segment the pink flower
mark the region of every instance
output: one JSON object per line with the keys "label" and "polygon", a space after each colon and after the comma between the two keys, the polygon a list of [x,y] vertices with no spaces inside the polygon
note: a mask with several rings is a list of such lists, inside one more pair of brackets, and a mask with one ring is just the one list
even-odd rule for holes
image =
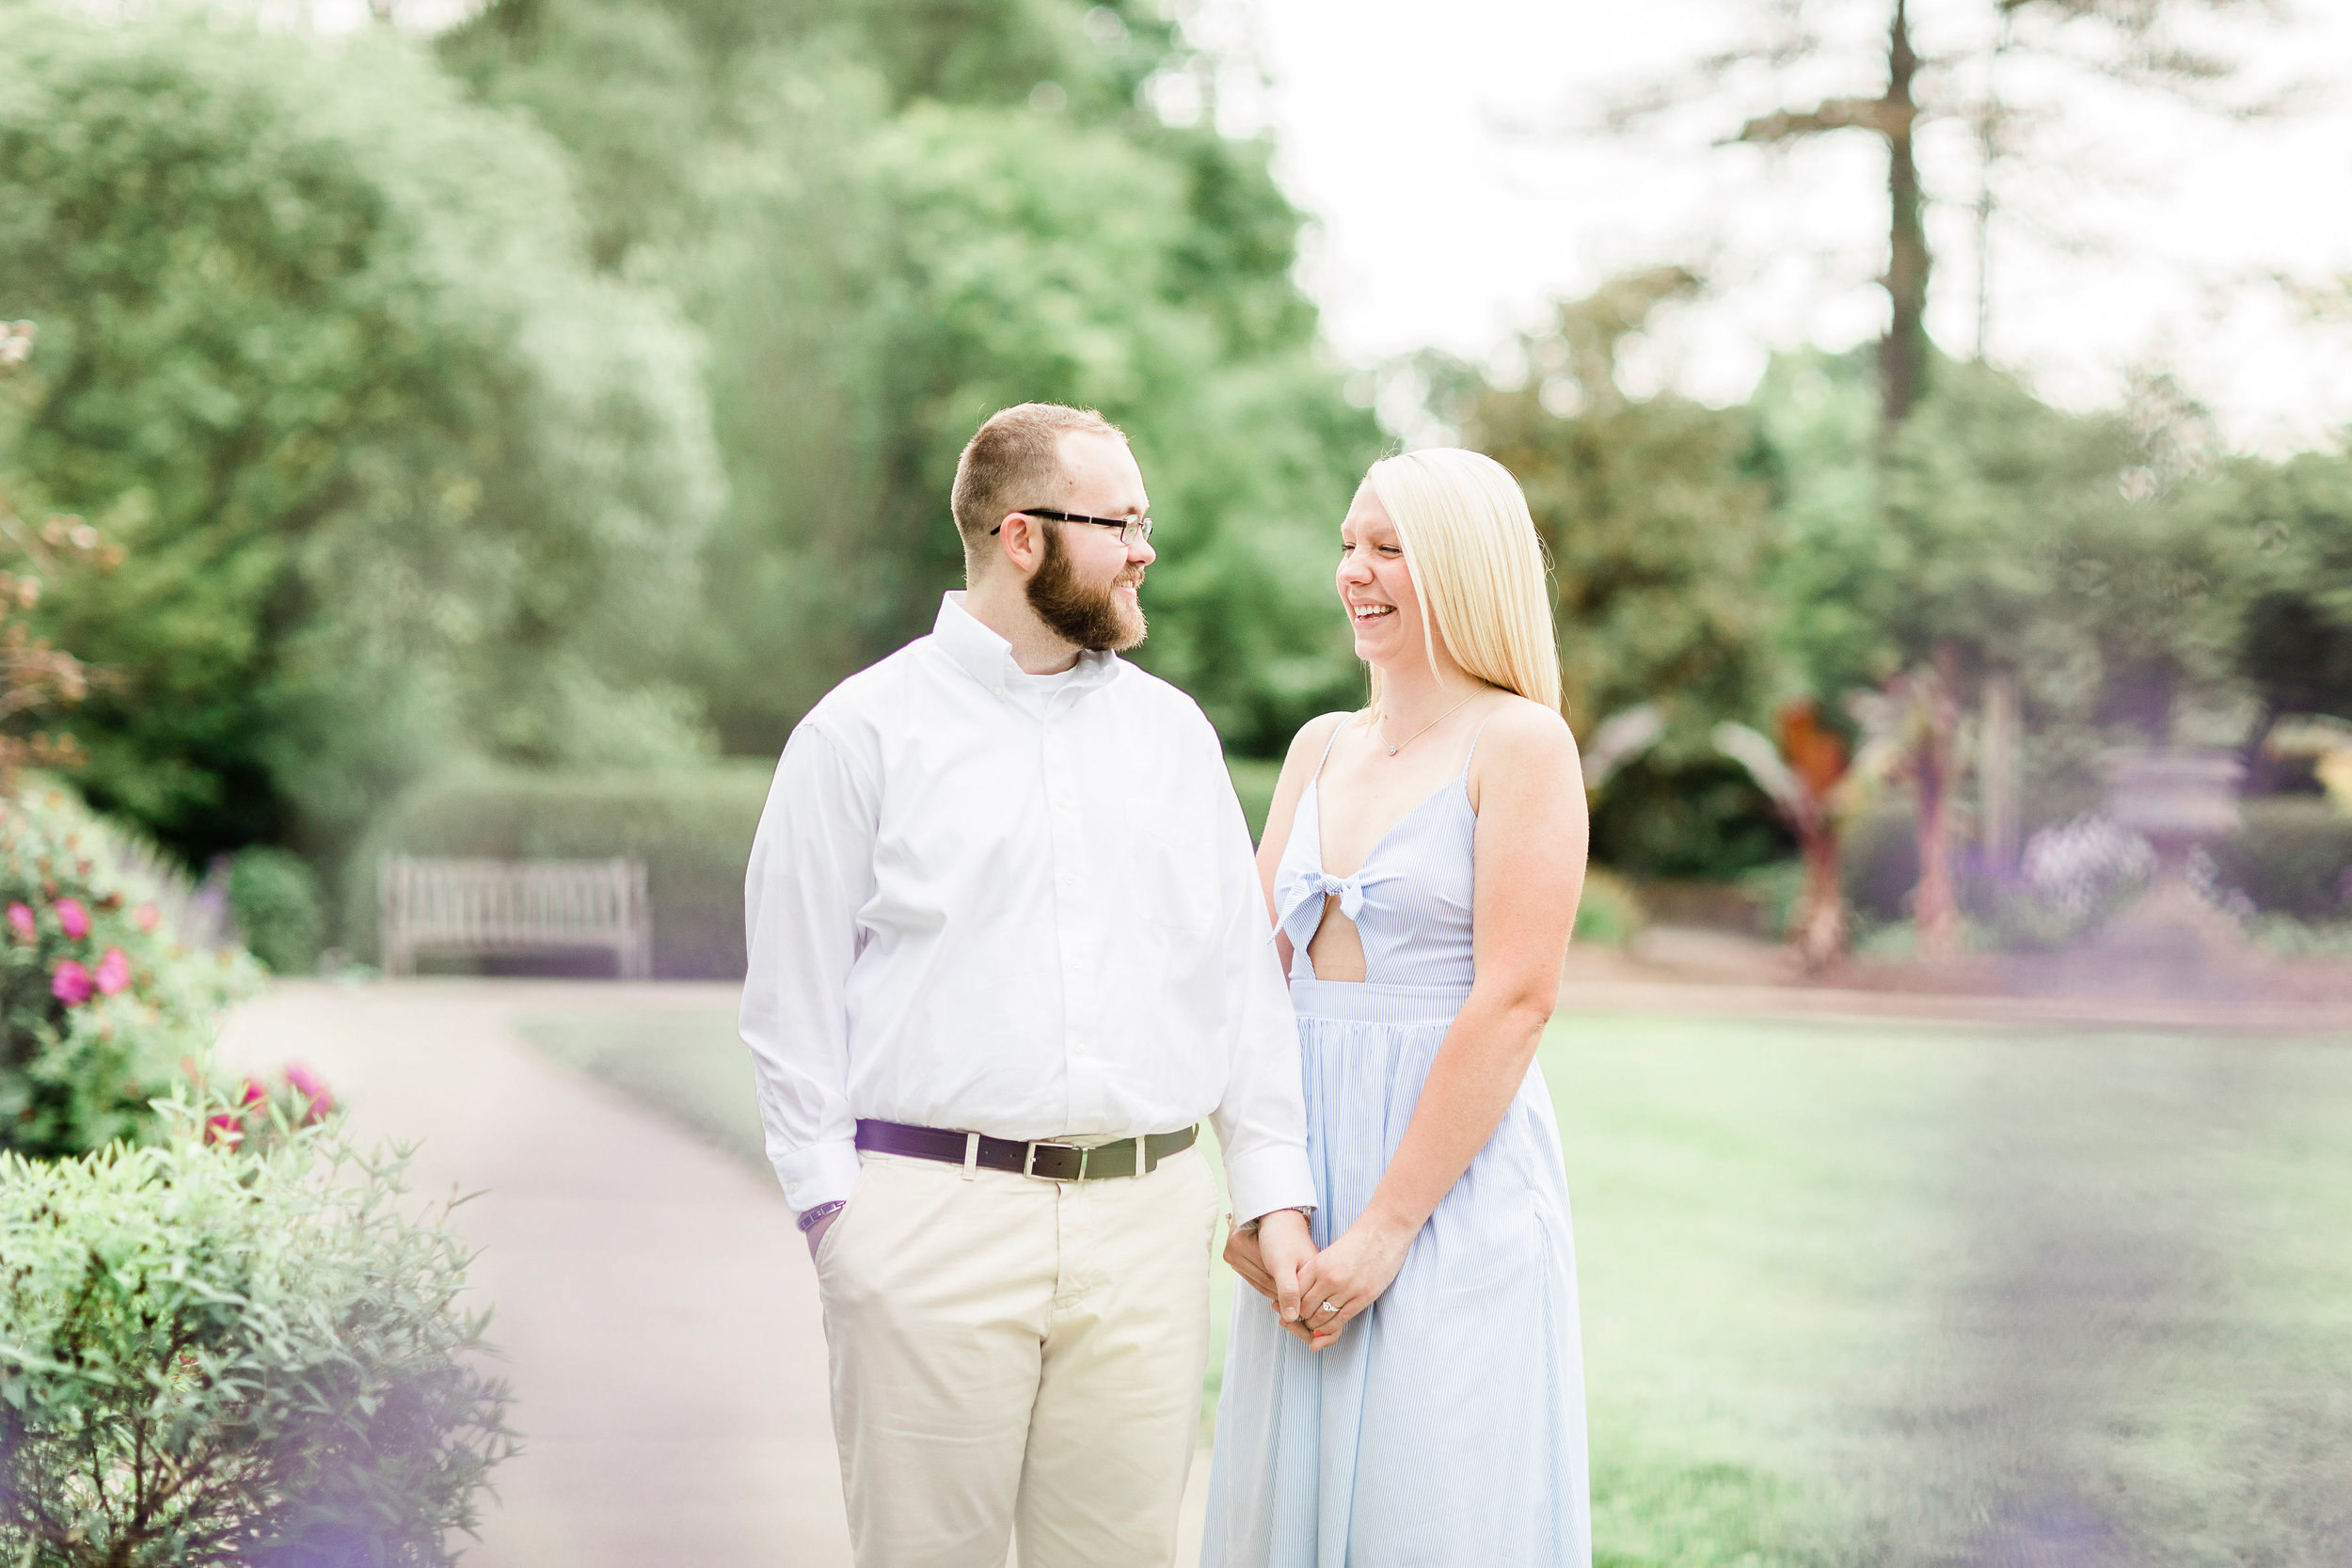
{"label": "pink flower", "polygon": [[134,921],[141,931],[151,933],[156,929],[160,922],[160,912],[156,905],[151,902],[138,905],[133,911]]}
{"label": "pink flower", "polygon": [[88,915],[83,905],[76,899],[68,898],[57,901],[55,907],[59,923],[69,939],[78,941],[87,936],[89,927]]}
{"label": "pink flower", "polygon": [[249,1108],[264,1103],[267,1098],[267,1091],[260,1081],[249,1077],[242,1081],[239,1103],[242,1107]]}
{"label": "pink flower", "polygon": [[206,1119],[206,1142],[222,1144],[234,1148],[242,1142],[245,1132],[242,1118],[235,1114],[223,1112],[215,1114]]}
{"label": "pink flower", "polygon": [[35,940],[38,931],[34,912],[30,907],[21,902],[12,902],[7,906],[7,920],[20,939],[28,942]]}
{"label": "pink flower", "polygon": [[92,978],[87,969],[76,960],[67,959],[60,962],[53,973],[52,994],[68,1006],[77,1006],[87,1001],[92,993],[93,986]]}
{"label": "pink flower", "polygon": [[303,1120],[307,1123],[317,1121],[334,1111],[336,1103],[332,1093],[318,1075],[303,1064],[291,1062],[284,1066],[283,1073],[287,1084],[308,1102]]}
{"label": "pink flower", "polygon": [[126,954],[119,947],[110,947],[103,954],[96,969],[94,978],[97,990],[103,995],[113,995],[127,988],[131,979],[131,965]]}

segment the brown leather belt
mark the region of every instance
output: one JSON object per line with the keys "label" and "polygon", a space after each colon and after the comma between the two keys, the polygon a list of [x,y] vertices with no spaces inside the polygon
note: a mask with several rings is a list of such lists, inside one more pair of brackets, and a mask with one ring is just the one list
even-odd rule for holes
{"label": "brown leather belt", "polygon": [[860,1149],[1012,1173],[1034,1179],[1056,1181],[1089,1180],[1148,1174],[1164,1159],[1195,1144],[1199,1126],[1085,1148],[1049,1141],[1023,1142],[973,1133],[860,1118],[856,1123],[855,1145]]}

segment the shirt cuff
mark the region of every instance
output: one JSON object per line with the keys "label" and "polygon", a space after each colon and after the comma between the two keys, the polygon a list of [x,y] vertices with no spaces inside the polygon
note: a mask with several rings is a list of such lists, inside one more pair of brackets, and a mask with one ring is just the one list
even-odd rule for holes
{"label": "shirt cuff", "polygon": [[847,1201],[861,1174],[855,1143],[850,1139],[809,1146],[771,1159],[788,1202],[798,1214],[824,1202]]}
{"label": "shirt cuff", "polygon": [[1226,1173],[1236,1224],[1260,1218],[1278,1210],[1297,1208],[1311,1211],[1318,1207],[1318,1199],[1303,1148],[1279,1146],[1226,1157]]}

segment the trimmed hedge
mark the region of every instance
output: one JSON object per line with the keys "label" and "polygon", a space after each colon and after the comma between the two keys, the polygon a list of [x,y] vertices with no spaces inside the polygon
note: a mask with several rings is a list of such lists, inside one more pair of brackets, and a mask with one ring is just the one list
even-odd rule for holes
{"label": "trimmed hedge", "polygon": [[2221,885],[2243,890],[2260,910],[2289,914],[2307,921],[2339,919],[2352,914],[2352,817],[2337,810],[2323,797],[2278,796],[2248,801],[2244,809],[2245,830],[2231,841],[2215,847],[2216,870]]}
{"label": "trimmed hedge", "polygon": [[743,879],[757,822],[773,770],[771,762],[743,759],[673,769],[588,774],[510,771],[477,773],[427,782],[403,795],[371,826],[347,865],[342,884],[342,942],[355,957],[371,961],[376,957],[376,862],[382,854],[513,859],[593,859],[633,855],[647,865],[654,939],[654,973],[665,978],[738,978],[744,972]]}

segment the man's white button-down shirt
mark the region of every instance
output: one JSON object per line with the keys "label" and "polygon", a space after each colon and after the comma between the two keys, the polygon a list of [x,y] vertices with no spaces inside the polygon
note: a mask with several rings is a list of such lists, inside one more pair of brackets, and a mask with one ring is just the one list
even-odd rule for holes
{"label": "man's white button-down shirt", "polygon": [[1006,643],[947,594],[931,633],[834,688],[799,724],[785,750],[759,825],[746,884],[748,967],[739,1027],[755,1059],[768,1154],[795,1210],[847,1197],[858,1179],[854,1120],[870,1118],[1024,1140],[1157,1133],[1213,1119],[1238,1219],[1316,1202],[1305,1153],[1297,1042],[1246,829],[1214,731],[1188,696],[1110,654],[1086,654],[1064,678],[1024,675]]}

